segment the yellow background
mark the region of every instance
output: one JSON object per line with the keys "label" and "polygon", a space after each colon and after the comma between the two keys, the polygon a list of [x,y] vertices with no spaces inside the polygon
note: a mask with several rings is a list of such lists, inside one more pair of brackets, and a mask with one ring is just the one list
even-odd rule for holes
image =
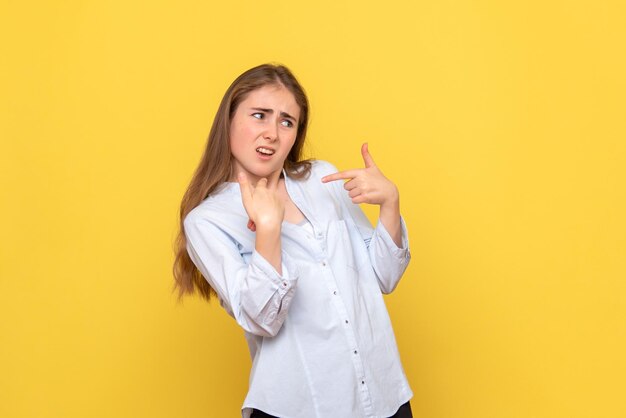
{"label": "yellow background", "polygon": [[[307,89],[313,107],[308,153],[345,169],[361,165],[360,144],[368,140],[374,160],[400,188],[402,209],[409,228],[413,259],[397,291],[386,298],[408,377],[415,395],[411,402],[415,417],[436,418],[626,417],[626,155],[625,8],[622,1],[325,1],[307,2],[285,1],[47,1],[23,2],[2,0],[0,7],[0,222],[0,417],[237,417],[245,394],[250,361],[242,332],[218,305],[191,298],[179,305],[171,293],[172,242],[176,233],[178,205],[202,151],[218,103],[230,82],[245,69],[270,60],[288,65]],[[374,220],[375,207],[366,212]]]}

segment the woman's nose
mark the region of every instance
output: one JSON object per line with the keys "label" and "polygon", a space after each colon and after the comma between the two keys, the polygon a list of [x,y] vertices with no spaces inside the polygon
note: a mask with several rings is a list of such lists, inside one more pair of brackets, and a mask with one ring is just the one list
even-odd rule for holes
{"label": "woman's nose", "polygon": [[265,139],[273,141],[277,139],[278,130],[275,124],[271,123],[267,125],[267,128],[264,134]]}

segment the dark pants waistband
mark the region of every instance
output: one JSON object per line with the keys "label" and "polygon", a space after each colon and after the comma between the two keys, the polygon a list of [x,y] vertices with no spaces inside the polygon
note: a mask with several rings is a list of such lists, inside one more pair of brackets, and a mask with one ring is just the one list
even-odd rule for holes
{"label": "dark pants waistband", "polygon": [[[388,418],[412,418],[412,413],[409,401],[401,406],[396,413]],[[253,408],[253,411],[250,418],[279,418]]]}

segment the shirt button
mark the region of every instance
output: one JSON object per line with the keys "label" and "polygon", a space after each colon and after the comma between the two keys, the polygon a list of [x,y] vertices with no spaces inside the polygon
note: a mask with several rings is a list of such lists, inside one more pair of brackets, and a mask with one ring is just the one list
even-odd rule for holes
{"label": "shirt button", "polygon": [[286,287],[287,287],[287,283],[285,282],[283,282],[283,286]]}
{"label": "shirt button", "polygon": [[364,384],[365,384],[364,380],[362,380],[361,383]]}
{"label": "shirt button", "polygon": [[333,294],[336,295],[337,295],[337,291],[333,291]]}
{"label": "shirt button", "polygon": [[347,324],[350,322],[346,319],[345,322]]}
{"label": "shirt button", "polygon": [[355,356],[358,352],[357,350],[354,350],[354,351]]}
{"label": "shirt button", "polygon": [[321,262],[322,266],[326,267],[324,266],[326,266],[326,262],[322,262],[322,264]]}

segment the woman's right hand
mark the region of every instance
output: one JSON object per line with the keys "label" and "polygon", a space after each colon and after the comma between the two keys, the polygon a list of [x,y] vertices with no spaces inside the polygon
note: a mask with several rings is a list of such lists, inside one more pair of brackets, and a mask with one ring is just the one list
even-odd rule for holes
{"label": "woman's right hand", "polygon": [[254,232],[259,228],[264,229],[280,229],[284,216],[284,201],[277,195],[277,185],[268,185],[268,180],[265,178],[260,179],[254,187],[250,182],[246,174],[242,172],[238,176],[238,181],[240,185],[243,205],[249,217],[248,228]]}

